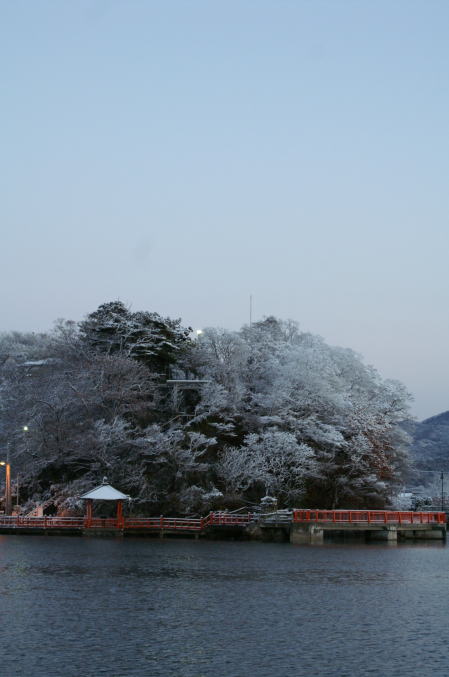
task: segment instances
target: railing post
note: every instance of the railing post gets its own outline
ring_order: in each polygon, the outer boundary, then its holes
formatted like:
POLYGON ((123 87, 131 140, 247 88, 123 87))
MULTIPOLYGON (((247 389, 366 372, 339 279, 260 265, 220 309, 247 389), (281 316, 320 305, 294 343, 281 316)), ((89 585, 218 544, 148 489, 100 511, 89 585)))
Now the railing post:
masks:
POLYGON ((123 509, 123 503, 122 499, 117 501, 117 505, 116 524, 117 528, 122 529, 124 528, 123 509))
POLYGON ((92 499, 88 499, 86 502, 86 508, 85 527, 89 529, 92 525, 93 513, 93 504, 92 499))

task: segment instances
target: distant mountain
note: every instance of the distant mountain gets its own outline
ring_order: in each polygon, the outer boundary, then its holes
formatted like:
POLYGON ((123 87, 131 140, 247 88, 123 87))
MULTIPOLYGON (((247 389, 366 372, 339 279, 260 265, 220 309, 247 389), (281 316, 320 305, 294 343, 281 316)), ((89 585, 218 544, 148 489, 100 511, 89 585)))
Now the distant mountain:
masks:
POLYGON ((417 467, 427 470, 444 471, 449 472, 449 410, 438 415, 429 418, 419 423, 411 421, 405 421, 402 426, 413 437, 410 453, 417 467))

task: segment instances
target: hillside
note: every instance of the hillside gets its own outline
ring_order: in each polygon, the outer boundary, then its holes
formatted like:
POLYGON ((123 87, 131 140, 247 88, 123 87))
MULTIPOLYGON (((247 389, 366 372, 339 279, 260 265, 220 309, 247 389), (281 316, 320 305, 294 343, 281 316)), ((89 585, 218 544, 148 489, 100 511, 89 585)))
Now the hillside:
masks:
POLYGON ((329 346, 320 337, 299 331, 296 323, 269 317, 235 332, 207 327, 196 338, 176 320, 148 311, 133 312, 118 300, 103 304, 78 324, 61 320, 51 334, 41 336, 13 334, 0 336, 0 445, 8 450, 14 477, 20 476, 20 499, 26 510, 43 501, 61 514, 75 508, 76 497, 106 477, 116 487, 134 498, 134 509, 143 514, 190 514, 257 503, 266 492, 276 496, 281 506, 382 507, 403 480, 408 439, 398 425, 408 414, 408 393, 399 382, 385 381, 351 350, 329 346))
POLYGON ((418 467, 426 470, 449 471, 449 411, 447 411, 424 420, 418 424, 411 421, 406 422, 404 427, 413 438, 411 449, 411 455, 418 467))

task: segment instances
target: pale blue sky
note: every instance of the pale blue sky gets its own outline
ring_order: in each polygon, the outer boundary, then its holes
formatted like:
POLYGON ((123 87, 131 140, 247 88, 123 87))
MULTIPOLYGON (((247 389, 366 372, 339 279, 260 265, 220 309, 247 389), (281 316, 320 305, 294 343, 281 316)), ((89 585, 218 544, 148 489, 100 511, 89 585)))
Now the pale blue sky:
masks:
POLYGON ((174 316, 195 327, 214 325, 236 328, 248 320, 249 294, 253 294, 255 319, 270 314, 298 320, 302 328, 322 335, 329 343, 353 347, 386 376, 401 379, 415 395, 414 412, 421 418, 449 408, 448 171, 449 159, 449 4, 446 0, 322 1, 318 0, 134 1, 0 0, 1 170, 1 298, 0 329, 43 330, 58 317, 78 319, 104 301, 119 298, 137 308, 174 316))

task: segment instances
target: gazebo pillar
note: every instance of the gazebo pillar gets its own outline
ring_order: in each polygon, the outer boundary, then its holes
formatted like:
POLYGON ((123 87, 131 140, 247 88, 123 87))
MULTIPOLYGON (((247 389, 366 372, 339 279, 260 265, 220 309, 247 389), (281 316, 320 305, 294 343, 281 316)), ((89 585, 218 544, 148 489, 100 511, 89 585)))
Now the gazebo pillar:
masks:
POLYGON ((116 517, 117 527, 118 528, 122 529, 124 527, 123 508, 123 501, 118 499, 117 504, 117 513, 116 517))
POLYGON ((87 527, 88 528, 92 526, 93 510, 93 500, 91 499, 87 499, 86 502, 86 508, 85 527, 87 527))

